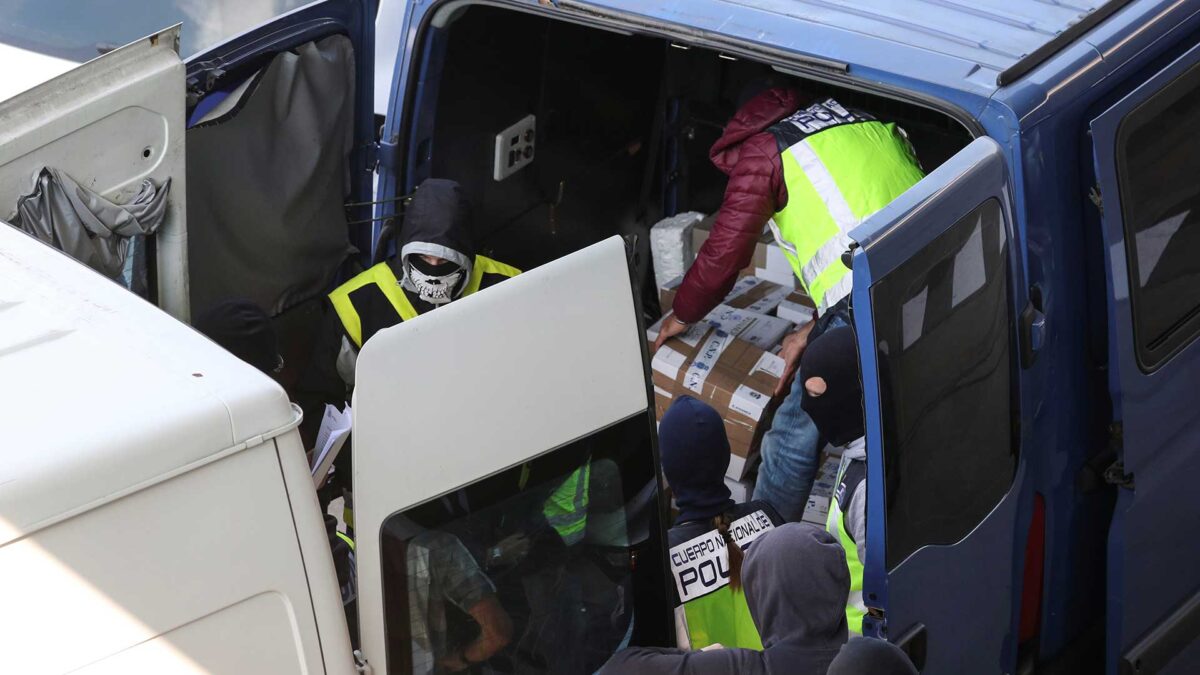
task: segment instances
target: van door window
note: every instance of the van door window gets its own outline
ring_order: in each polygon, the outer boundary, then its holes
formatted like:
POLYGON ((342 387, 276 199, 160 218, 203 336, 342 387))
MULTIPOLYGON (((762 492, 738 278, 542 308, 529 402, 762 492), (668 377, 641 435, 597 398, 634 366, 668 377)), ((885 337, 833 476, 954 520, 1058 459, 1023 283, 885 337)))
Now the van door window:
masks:
POLYGON ((658 489, 650 444, 651 421, 640 414, 540 457, 385 519, 380 532, 389 672, 418 674, 454 672, 485 661, 494 673, 593 674, 614 652, 632 641, 662 641, 669 617, 662 615, 663 601, 662 544, 654 537, 658 489))
POLYGON ((993 197, 976 208, 925 247, 871 287, 882 410, 887 525, 887 566, 891 570, 920 547, 930 544, 952 544, 962 539, 988 514, 1008 490, 1015 474, 1017 446, 1012 431, 1013 315, 1010 308, 1007 239, 1000 203, 993 197))
POLYGON ((1200 65, 1193 67, 1129 113, 1121 123, 1116 138, 1116 166, 1125 232, 1129 279, 1138 360, 1143 369, 1150 372, 1200 331, 1200 148, 1200 139, 1195 132, 1195 121, 1200 118, 1200 65))

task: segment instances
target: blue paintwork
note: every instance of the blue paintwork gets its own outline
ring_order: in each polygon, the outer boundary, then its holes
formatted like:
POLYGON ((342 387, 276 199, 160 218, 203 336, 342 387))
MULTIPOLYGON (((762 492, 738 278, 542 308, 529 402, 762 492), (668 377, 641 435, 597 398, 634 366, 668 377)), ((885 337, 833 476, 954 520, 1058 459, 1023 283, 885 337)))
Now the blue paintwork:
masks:
POLYGON ((1125 441, 1122 454, 1125 472, 1134 475, 1136 490, 1121 490, 1109 541, 1109 595, 1123 610, 1109 616, 1109 635, 1118 636, 1108 644, 1110 663, 1179 604, 1182 592, 1200 588, 1200 538, 1169 530, 1163 528, 1200 522, 1200 500, 1189 498, 1195 476, 1200 475, 1200 456, 1194 452, 1200 444, 1200 417, 1195 414, 1195 394, 1200 377, 1200 344, 1188 344, 1167 363, 1147 375, 1136 360, 1124 230, 1113 152, 1118 127, 1127 114, 1176 77, 1200 61, 1200 46, 1194 47, 1095 119, 1091 125, 1100 187, 1105 198, 1104 237, 1108 267, 1109 313, 1115 320, 1109 325, 1109 385, 1114 394, 1113 418, 1123 424, 1125 441))
MULTIPOLYGON (((1107 308, 1104 278, 1123 284, 1123 266, 1104 267, 1099 217, 1086 195, 1093 182, 1088 123, 1166 64, 1153 62, 1182 43, 1195 44, 1200 24, 1200 4, 1192 0, 1135 0, 1011 85, 999 89, 995 75, 1097 3, 1047 3, 1036 0, 926 0, 904 4, 905 15, 888 15, 895 2, 835 0, 557 0, 544 6, 533 0, 502 2, 526 11, 614 25, 765 60, 796 59, 797 70, 816 59, 847 64, 849 83, 881 88, 938 106, 995 141, 989 162, 1001 161, 1007 189, 1014 284, 1013 313, 1025 307, 1031 284, 1041 287, 1045 320, 1036 362, 1018 374, 1022 458, 1013 490, 975 532, 957 546, 924 548, 895 572, 889 584, 876 543, 884 540, 880 501, 871 496, 866 584, 892 620, 901 603, 943 613, 922 622, 957 620, 966 638, 976 636, 967 626, 995 613, 1001 634, 985 638, 990 650, 953 672, 1011 672, 1016 663, 1016 627, 1022 587, 1021 566, 1036 492, 1046 505, 1045 563, 1038 647, 1042 661, 1058 656, 1104 610, 1128 616, 1123 625, 1114 625, 1111 643, 1126 645, 1157 618, 1155 612, 1200 585, 1200 566, 1192 565, 1182 578, 1179 566, 1141 558, 1124 529, 1138 505, 1123 493, 1110 538, 1111 489, 1085 494, 1077 482, 1085 460, 1103 448, 1110 419, 1105 361, 1124 372, 1120 340, 1114 339, 1110 356, 1099 338, 1109 325, 1126 331, 1129 318, 1107 308), (971 559, 971 568, 942 570, 965 585, 995 586, 982 606, 910 585, 934 582, 924 571, 904 581, 903 571, 922 554, 950 560, 971 559), (1152 601, 1134 598, 1132 576, 1179 580, 1175 594, 1157 587, 1152 601), (1101 593, 1106 544, 1121 580, 1107 599, 1101 593), (993 547, 976 547, 982 532, 990 528, 993 547), (990 558, 998 546, 1006 554, 990 558)), ((417 156, 402 144, 412 125, 430 123, 407 108, 420 90, 436 82, 435 42, 416 50, 419 30, 440 2, 415 0, 402 15, 404 43, 396 62, 385 139, 400 144, 398 166, 381 167, 382 199, 410 189, 421 173, 417 156)), ((908 195, 869 223, 863 235, 868 255, 855 258, 855 301, 861 308, 870 281, 928 239, 931 230, 889 221, 918 207, 908 195)), ((1173 408, 1159 399, 1200 381, 1200 357, 1194 344, 1155 375, 1154 385, 1125 390, 1126 382, 1113 380, 1114 397, 1138 395, 1136 407, 1145 425, 1163 425, 1173 408)), ((1160 511, 1137 521, 1140 541, 1174 546, 1181 538, 1180 521, 1160 511)), ((1148 442, 1194 448, 1200 441, 1195 415, 1181 412, 1175 437, 1150 436, 1148 442)), ((875 372, 869 313, 857 313, 865 372, 875 372)), ((875 428, 867 435, 874 463, 879 461, 878 410, 872 410, 875 428)), ((1164 493, 1161 509, 1188 497, 1186 491, 1164 493)), ((870 377, 865 384, 868 404, 877 400, 877 383, 870 377)), ((882 494, 882 480, 875 471, 868 483, 872 495, 882 494)), ((1156 468, 1163 478, 1182 466, 1176 461, 1156 468)), ((946 165, 961 177, 970 175, 957 161, 946 165)), ((943 199, 923 187, 910 194, 943 199)), ((381 217, 395 212, 390 202, 377 210, 381 217)), ((1121 410, 1128 424, 1129 400, 1121 410)))
MULTIPOLYGON (((919 623, 928 633, 929 650, 924 673, 1013 672, 1015 664, 1015 590, 1020 588, 1022 566, 1012 544, 1018 530, 1019 508, 1031 495, 1027 461, 1021 456, 1010 492, 968 536, 953 546, 925 546, 887 572, 885 563, 886 535, 886 490, 883 470, 868 470, 868 536, 864 593, 868 606, 887 608, 887 626, 871 620, 868 633, 898 640, 919 623), (973 608, 970 621, 964 620, 964 608, 973 608)), ((973 142, 850 234, 860 245, 853 259, 855 321, 863 370, 869 467, 884 467, 883 439, 871 287, 910 258, 987 199, 994 196, 1002 206, 1008 250, 1013 251, 1012 198, 1002 146, 986 136, 973 142)), ((1009 255, 1011 289, 1023 289, 1023 272, 1009 255)), ((1013 345, 1017 344, 1016 326, 1013 322, 1013 345)))
MULTIPOLYGON (((267 23, 188 59, 187 77, 202 80, 206 75, 223 72, 247 76, 273 55, 301 44, 335 34, 346 34, 353 43, 355 55, 356 89, 355 145, 351 158, 351 188, 348 201, 367 202, 371 200, 374 168, 370 153, 374 138, 373 102, 374 70, 374 24, 376 0, 323 0, 286 13, 267 23)), ((369 251, 373 233, 369 225, 351 226, 350 241, 361 251, 369 251)), ((349 210, 350 220, 369 219, 373 214, 369 205, 349 210)), ((197 111, 212 104, 207 96, 200 101, 188 117, 198 119, 197 111)), ((218 87, 213 93, 218 97, 230 87, 218 79, 218 87)), ((243 78, 235 77, 234 87, 243 78)))

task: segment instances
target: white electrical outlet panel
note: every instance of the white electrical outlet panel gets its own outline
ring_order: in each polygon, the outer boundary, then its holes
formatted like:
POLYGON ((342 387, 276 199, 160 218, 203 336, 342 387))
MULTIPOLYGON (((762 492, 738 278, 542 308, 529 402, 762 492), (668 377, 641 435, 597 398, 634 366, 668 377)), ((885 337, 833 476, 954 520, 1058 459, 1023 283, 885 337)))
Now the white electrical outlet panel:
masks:
POLYGON ((495 135, 495 143, 493 177, 495 181, 503 180, 532 162, 534 158, 536 133, 536 117, 531 114, 495 135))

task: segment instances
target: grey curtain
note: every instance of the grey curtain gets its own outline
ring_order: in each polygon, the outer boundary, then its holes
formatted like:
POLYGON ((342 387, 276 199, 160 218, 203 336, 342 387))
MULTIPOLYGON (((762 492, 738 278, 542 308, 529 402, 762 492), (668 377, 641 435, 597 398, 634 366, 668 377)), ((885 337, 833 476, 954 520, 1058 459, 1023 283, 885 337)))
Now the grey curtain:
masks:
MULTIPOLYGON (((39 173, 33 192, 20 198, 10 222, 16 227, 61 250, 110 278, 119 279, 126 271, 126 262, 134 238, 154 234, 164 219, 170 179, 158 186, 146 179, 136 196, 129 203, 117 204, 82 186, 69 176, 56 169, 47 167, 39 173)), ((128 288, 131 280, 122 278, 128 288)))

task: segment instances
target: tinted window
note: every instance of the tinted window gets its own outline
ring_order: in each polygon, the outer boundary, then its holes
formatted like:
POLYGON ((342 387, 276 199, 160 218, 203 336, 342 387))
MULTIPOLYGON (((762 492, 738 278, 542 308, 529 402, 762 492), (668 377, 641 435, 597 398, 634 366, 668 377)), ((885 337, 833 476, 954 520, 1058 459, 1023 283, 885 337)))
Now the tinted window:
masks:
POLYGON ((1011 374, 1014 369, 1008 289, 1007 242, 999 203, 993 199, 982 204, 909 260, 874 284, 871 289, 882 405, 887 511, 887 566, 893 568, 919 547, 930 544, 950 544, 961 540, 987 515, 1009 488, 1016 469, 1016 457, 1012 431, 1011 374))
POLYGON ((461 670, 464 652, 470 661, 486 660, 488 668, 470 672, 591 674, 625 644, 666 644, 670 618, 666 596, 657 485, 650 442, 651 419, 640 415, 541 457, 386 519, 381 534, 389 672, 425 674, 461 670))
POLYGON ((1154 368, 1195 334, 1200 323, 1200 163, 1200 137, 1196 133, 1196 121, 1200 119, 1200 66, 1195 66, 1126 116, 1117 134, 1117 169, 1128 253, 1131 296, 1139 361, 1144 369, 1154 368))

